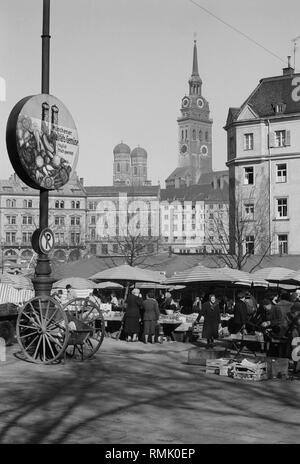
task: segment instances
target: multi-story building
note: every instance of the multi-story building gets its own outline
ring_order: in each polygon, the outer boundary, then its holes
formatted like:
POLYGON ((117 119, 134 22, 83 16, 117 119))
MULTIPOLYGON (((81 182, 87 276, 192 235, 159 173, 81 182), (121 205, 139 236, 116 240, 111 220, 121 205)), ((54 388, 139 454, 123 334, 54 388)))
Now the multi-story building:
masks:
POLYGON ((216 172, 203 175, 201 184, 192 185, 187 187, 175 188, 168 188, 161 190, 160 215, 160 227, 162 244, 171 251, 177 253, 225 253, 228 249, 228 171, 216 171, 216 172))
POLYGON ((229 169, 229 187, 230 207, 229 214, 231 245, 231 251, 235 253, 238 247, 249 253, 260 254, 300 254, 299 232, 300 226, 299 206, 300 202, 300 74, 296 74, 289 61, 281 76, 263 78, 240 108, 230 108, 225 128, 227 132, 228 148, 227 165, 229 169), (238 228, 242 239, 237 243, 238 228))
MULTIPOLYGON (((31 237, 34 230, 38 228, 39 206, 39 191, 28 187, 14 173, 9 179, 0 181, 0 226, 1 248, 1 261, 3 266, 13 263, 21 267, 27 265, 35 256, 31 246, 31 237)), ((86 213, 86 195, 82 183, 75 174, 65 186, 57 191, 51 191, 49 197, 49 226, 55 234, 55 248, 52 258, 61 261, 79 259, 85 247, 86 213)))
POLYGON ((122 247, 122 241, 129 237, 144 237, 145 241, 148 240, 149 248, 150 253, 151 237, 155 246, 160 234, 159 223, 159 210, 160 186, 87 186, 85 189, 87 197, 87 215, 86 219, 87 229, 87 238, 86 242, 89 247, 90 253, 96 255, 119 255, 122 247))
POLYGON ((173 187, 178 188, 183 186, 187 186, 199 183, 200 175, 212 172, 212 125, 213 121, 210 117, 209 102, 202 96, 202 81, 199 75, 198 68, 197 50, 196 41, 194 41, 193 60, 192 74, 189 80, 189 95, 185 95, 182 99, 181 104, 181 115, 178 119, 178 143, 179 149, 178 162, 178 166, 170 175, 166 180, 166 187, 173 187))

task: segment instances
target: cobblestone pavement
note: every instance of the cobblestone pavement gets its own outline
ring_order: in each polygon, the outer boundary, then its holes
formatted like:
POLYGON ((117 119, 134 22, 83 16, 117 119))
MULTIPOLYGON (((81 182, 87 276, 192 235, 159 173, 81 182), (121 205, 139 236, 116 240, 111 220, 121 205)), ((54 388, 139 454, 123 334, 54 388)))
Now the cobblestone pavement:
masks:
POLYGON ((17 344, 7 348, 7 360, 0 363, 0 443, 42 443, 161 444, 213 444, 300 443, 300 380, 272 380, 257 382, 241 381, 204 373, 201 367, 187 364, 188 351, 193 345, 174 342, 159 344, 128 343, 105 338, 102 346, 94 358, 88 361, 68 360, 65 364, 49 365, 37 365, 20 360, 15 356, 19 349, 17 344))

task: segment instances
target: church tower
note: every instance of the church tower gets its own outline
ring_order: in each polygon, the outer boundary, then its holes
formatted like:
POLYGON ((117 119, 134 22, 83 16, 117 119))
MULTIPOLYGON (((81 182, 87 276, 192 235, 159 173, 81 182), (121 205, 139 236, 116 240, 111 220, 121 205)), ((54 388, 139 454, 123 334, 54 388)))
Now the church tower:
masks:
POLYGON ((202 96, 202 81, 198 69, 197 46, 196 40, 194 40, 193 57, 192 73, 188 82, 189 86, 189 94, 183 97, 181 103, 181 115, 177 120, 178 124, 179 144, 179 152, 178 167, 165 182, 170 185, 178 184, 178 178, 176 183, 171 177, 181 175, 179 184, 189 185, 198 183, 199 179, 202 174, 212 172, 212 125, 213 121, 210 117, 209 102, 202 96))

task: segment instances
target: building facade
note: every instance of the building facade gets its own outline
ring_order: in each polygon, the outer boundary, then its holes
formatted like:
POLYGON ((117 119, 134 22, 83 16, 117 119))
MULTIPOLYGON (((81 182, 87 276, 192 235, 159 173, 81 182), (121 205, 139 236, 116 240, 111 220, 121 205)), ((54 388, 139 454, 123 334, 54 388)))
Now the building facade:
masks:
POLYGON ((300 167, 300 74, 295 74, 289 62, 281 76, 270 77, 261 79, 258 85, 240 108, 230 108, 225 128, 227 132, 227 165, 229 169, 229 187, 230 207, 229 214, 231 245, 231 251, 236 251, 237 247, 242 247, 244 252, 259 254, 300 254, 299 232, 300 224, 300 187, 299 183, 300 167), (238 227, 243 236, 239 244, 235 239, 238 227))

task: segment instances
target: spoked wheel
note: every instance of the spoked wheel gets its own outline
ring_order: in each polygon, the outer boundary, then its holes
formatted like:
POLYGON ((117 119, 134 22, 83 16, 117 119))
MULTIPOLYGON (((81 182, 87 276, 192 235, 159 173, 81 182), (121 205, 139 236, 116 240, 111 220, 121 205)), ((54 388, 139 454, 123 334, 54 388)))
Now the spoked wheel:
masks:
POLYGON ((43 297, 39 296, 32 299, 25 303, 18 315, 16 327, 17 340, 26 358, 32 362, 37 363, 51 364, 60 359, 63 355, 67 345, 69 336, 68 321, 67 316, 63 310, 61 305, 57 301, 50 297, 43 297))
MULTIPOLYGON (((72 355, 74 355, 77 350, 80 354, 82 360, 90 358, 98 351, 103 341, 105 333, 105 323, 103 315, 98 305, 88 298, 76 298, 67 302, 63 307, 68 317, 70 333, 71 333, 70 340, 73 340, 73 350, 72 355), (79 336, 82 333, 87 335, 81 337, 76 336, 76 332, 79 336), (76 338, 80 340, 76 344, 76 338), (72 335, 72 330, 74 331, 72 335)), ((69 348, 66 354, 70 354, 69 348)))

